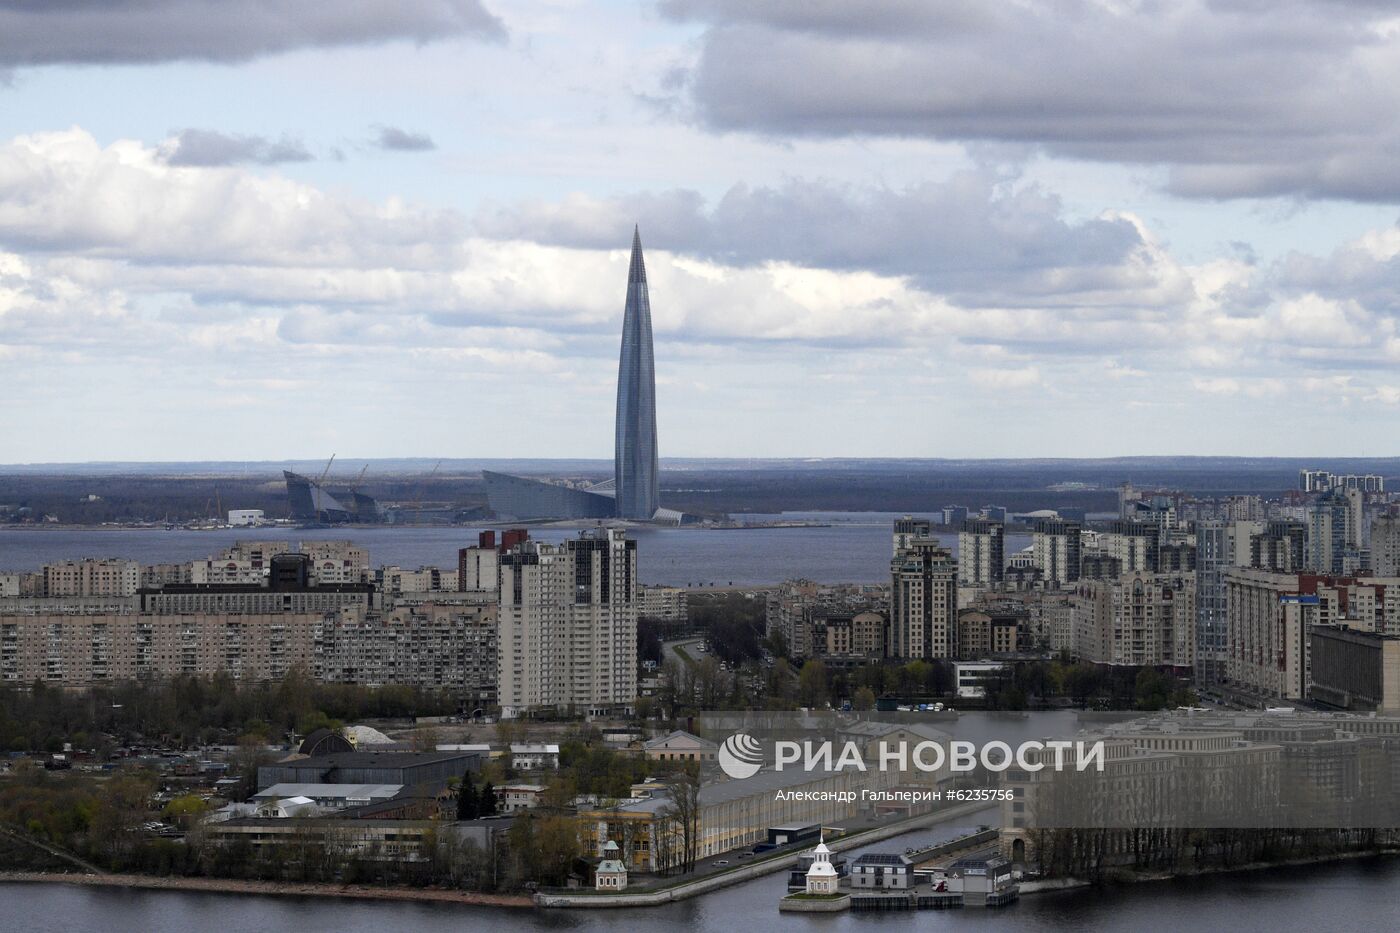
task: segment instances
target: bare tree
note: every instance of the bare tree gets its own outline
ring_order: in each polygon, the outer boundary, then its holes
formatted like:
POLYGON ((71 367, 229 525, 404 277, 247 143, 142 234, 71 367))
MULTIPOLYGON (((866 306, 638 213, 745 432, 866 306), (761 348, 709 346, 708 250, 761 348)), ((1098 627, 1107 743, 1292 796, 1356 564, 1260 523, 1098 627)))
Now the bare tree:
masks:
POLYGON ((683 872, 693 872, 698 856, 700 829, 700 782, 698 766, 694 763, 687 763, 684 767, 667 776, 662 782, 670 799, 660 813, 665 819, 674 823, 679 843, 679 864, 683 872))

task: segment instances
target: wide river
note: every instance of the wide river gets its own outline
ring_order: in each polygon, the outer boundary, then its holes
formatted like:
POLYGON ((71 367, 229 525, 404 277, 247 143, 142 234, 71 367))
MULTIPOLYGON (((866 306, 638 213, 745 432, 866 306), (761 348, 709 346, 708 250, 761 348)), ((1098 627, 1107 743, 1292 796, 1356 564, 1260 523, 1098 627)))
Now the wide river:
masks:
POLYGON ((780 915, 775 902, 785 891, 783 874, 768 876, 698 898, 652 909, 573 911, 464 907, 452 905, 75 887, 61 884, 0 884, 0 930, 39 933, 126 933, 186 933, 200 929, 222 933, 398 933, 458 933, 477 930, 544 930, 748 933, 752 931, 868 931, 938 930, 1031 931, 1215 931, 1276 933, 1400 929, 1400 859, 1360 859, 1325 865, 1219 875, 1206 878, 1032 895, 1002 910, 963 910, 898 914, 847 913, 831 916, 780 915))
MULTIPOLYGON (((638 541, 639 576, 644 583, 689 586, 756 585, 803 577, 821 582, 888 582, 894 513, 805 512, 771 516, 746 516, 750 521, 781 519, 828 523, 823 527, 754 528, 748 529, 638 528, 630 532, 638 541)), ((125 557, 145 563, 171 563, 209 557, 239 539, 288 540, 351 539, 368 548, 373 565, 455 567, 457 548, 476 543, 477 529, 460 527, 380 526, 337 529, 260 528, 256 529, 179 530, 103 528, 0 528, 0 570, 33 572, 49 561, 87 557, 125 557)), ((532 537, 552 543, 577 534, 577 528, 532 528, 532 537)), ((1008 535, 1006 542, 1007 555, 1029 544, 1029 535, 1008 535)), ((944 544, 956 552, 957 534, 941 535, 944 544)))

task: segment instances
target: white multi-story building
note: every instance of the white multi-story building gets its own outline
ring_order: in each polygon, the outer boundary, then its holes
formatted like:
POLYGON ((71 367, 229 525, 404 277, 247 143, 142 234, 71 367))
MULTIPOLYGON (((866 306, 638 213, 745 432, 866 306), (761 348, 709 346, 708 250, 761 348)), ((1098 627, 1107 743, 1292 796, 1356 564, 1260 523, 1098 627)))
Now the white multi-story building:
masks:
POLYGON ((1348 551, 1355 551, 1352 542, 1357 540, 1356 524, 1360 506, 1359 493, 1339 489, 1325 495, 1308 508, 1305 559, 1307 569, 1321 574, 1346 572, 1348 551))
POLYGON ((136 594, 141 582, 141 567, 138 561, 107 558, 64 561, 43 565, 44 595, 49 597, 66 596, 130 596, 136 594))
POLYGON ((958 555, 959 583, 961 587, 984 587, 1000 583, 1004 578, 1005 555, 1004 550, 1004 525, 1000 522, 984 519, 970 519, 964 522, 958 537, 959 550, 958 555))
POLYGON ((1033 565, 1041 570, 1047 585, 1055 587, 1063 586, 1078 580, 1080 573, 1081 543, 1081 527, 1080 523, 1056 519, 1043 519, 1035 523, 1032 539, 1033 565))
POLYGON ((636 698, 638 590, 636 575, 636 544, 619 528, 584 533, 557 546, 528 541, 501 555, 498 586, 499 614, 498 695, 503 717, 512 718, 535 708, 576 709, 595 716, 630 708, 636 698))
MULTIPOLYGON (((1110 532, 1099 535, 1099 546, 1102 553, 1106 556, 1114 558, 1118 561, 1121 572, 1126 573, 1154 570, 1153 552, 1157 549, 1155 538, 1148 535, 1118 532, 1110 532)), ((1152 529, 1154 537, 1157 529, 1152 529)))
POLYGON ((299 544, 300 552, 311 557, 311 576, 313 582, 323 585, 342 583, 357 583, 366 581, 370 575, 370 561, 368 551, 348 540, 332 540, 328 541, 304 541, 299 544))
POLYGON ((675 622, 685 622, 688 617, 687 591, 682 587, 648 586, 641 589, 639 615, 649 618, 675 622))
POLYGON ((463 591, 493 591, 498 587, 499 561, 500 553, 493 541, 490 545, 484 543, 478 546, 460 549, 458 553, 458 586, 463 591))
POLYGON ((256 565, 248 558, 213 558, 203 560, 194 560, 187 564, 183 580, 172 580, 168 582, 184 582, 200 584, 263 584, 267 574, 267 566, 256 565))
POLYGON ((1193 574, 1157 574, 1135 571, 1113 580, 1081 581, 1073 599, 1072 654, 1082 659, 1103 664, 1194 666, 1196 641, 1195 582, 1193 574))
POLYGON ((1318 620, 1318 595, 1299 592, 1299 575, 1247 568, 1229 568, 1224 576, 1227 599, 1227 648, 1226 671, 1229 680, 1249 690, 1271 697, 1302 699, 1307 697, 1309 630, 1318 620))
POLYGON ((375 571, 375 582, 384 593, 394 596, 438 592, 455 592, 459 590, 459 573, 455 570, 444 570, 434 567, 421 567, 415 570, 408 570, 395 566, 384 566, 375 571))
POLYGON ((1400 515, 1383 515, 1375 518, 1371 525, 1370 538, 1371 565, 1377 576, 1400 576, 1400 515))

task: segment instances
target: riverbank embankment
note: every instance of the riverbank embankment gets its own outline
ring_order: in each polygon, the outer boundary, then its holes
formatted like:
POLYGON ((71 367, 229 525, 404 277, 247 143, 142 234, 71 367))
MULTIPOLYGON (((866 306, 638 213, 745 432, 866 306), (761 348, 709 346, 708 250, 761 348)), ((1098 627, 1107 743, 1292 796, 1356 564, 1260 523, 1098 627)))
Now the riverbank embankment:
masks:
POLYGON ((62 883, 72 885, 140 889, 194 891, 300 897, 334 897, 381 900, 418 901, 515 908, 533 907, 531 899, 524 895, 503 895, 430 888, 384 887, 365 885, 342 885, 318 883, 280 882, 207 877, 153 876, 130 874, 93 874, 46 872, 0 871, 0 883, 62 883))

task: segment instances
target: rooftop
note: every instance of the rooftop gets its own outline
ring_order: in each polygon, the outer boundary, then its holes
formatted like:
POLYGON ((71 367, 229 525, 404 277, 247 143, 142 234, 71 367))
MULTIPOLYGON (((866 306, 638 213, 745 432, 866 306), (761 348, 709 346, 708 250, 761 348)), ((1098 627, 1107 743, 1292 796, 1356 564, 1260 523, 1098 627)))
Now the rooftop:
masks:
POLYGON ((716 743, 682 730, 674 730, 666 735, 655 738, 644 743, 644 749, 671 748, 686 748, 709 749, 717 748, 716 743))
POLYGON ((403 784, 340 784, 318 783, 278 783, 254 794, 254 799, 278 799, 302 796, 314 799, 335 798, 362 799, 377 799, 394 797, 402 790, 403 784))
POLYGON ((853 864, 858 865, 876 865, 907 866, 911 864, 911 860, 902 854, 886 853, 866 853, 857 858, 853 864))
POLYGON ((462 752, 358 751, 357 752, 337 753, 314 757, 289 758, 274 763, 269 767, 294 767, 302 769, 395 768, 403 768, 448 761, 464 761, 478 756, 474 753, 462 752))

